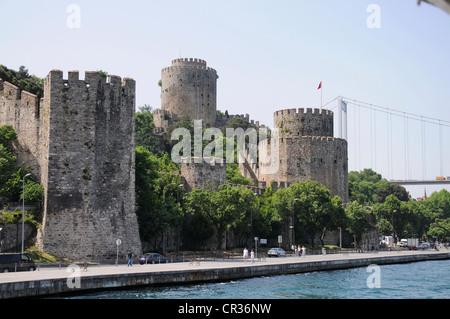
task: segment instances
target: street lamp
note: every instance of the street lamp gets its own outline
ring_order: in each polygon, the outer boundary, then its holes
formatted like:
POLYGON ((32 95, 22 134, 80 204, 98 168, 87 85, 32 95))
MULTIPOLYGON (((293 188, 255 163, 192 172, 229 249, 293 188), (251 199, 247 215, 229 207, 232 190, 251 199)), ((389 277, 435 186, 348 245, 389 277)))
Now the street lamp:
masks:
MULTIPOLYGON (((295 201, 299 201, 298 200, 297 198, 294 198, 292 202, 292 225, 289 227, 292 228, 292 245, 290 246, 295 246, 295 222, 294 209, 294 205, 295 201)), ((294 248, 295 250, 295 247, 294 248)))
POLYGON ((24 184, 25 178, 31 175, 31 173, 27 173, 23 178, 23 203, 22 220, 22 241, 21 252, 23 255, 24 251, 24 232, 25 212, 24 208, 25 196, 24 184))

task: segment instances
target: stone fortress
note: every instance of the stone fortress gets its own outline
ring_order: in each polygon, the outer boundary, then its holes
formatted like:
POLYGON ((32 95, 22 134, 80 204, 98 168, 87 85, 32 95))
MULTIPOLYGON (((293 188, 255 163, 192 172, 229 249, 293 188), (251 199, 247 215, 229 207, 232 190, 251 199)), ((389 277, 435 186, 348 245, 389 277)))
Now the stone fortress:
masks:
POLYGON ((113 76, 108 79, 97 72, 86 72, 84 78, 80 80, 78 71, 69 71, 67 80, 63 78, 63 71, 53 69, 46 77, 44 85, 44 97, 39 100, 35 95, 20 90, 10 83, 0 80, 0 125, 13 125, 18 137, 15 148, 19 164, 30 166, 33 173, 43 185, 45 194, 44 199, 42 228, 38 230, 37 246, 52 255, 87 260, 112 259, 116 258, 116 240, 121 239, 123 245, 121 250, 132 249, 135 254, 142 252, 135 207, 135 144, 134 140, 135 88, 135 80, 113 76))
MULTIPOLYGON (((0 79, 0 125, 13 125, 18 137, 14 146, 19 165, 30 165, 32 172, 44 186, 43 214, 42 227, 38 231, 37 246, 52 255, 67 257, 76 260, 114 260, 116 256, 116 239, 123 241, 120 250, 122 256, 128 248, 136 255, 142 252, 137 219, 135 211, 135 83, 133 79, 111 76, 107 78, 98 72, 85 72, 84 79, 80 79, 78 71, 69 71, 66 79, 61 70, 51 70, 45 79, 44 96, 40 99, 36 96, 0 79)), ((260 195, 270 183, 276 188, 288 186, 296 181, 313 180, 323 184, 330 190, 332 195, 339 195, 345 204, 348 200, 347 173, 347 141, 333 137, 333 112, 326 110, 300 108, 276 111, 274 115, 274 126, 281 132, 279 136, 260 141, 259 145, 279 142, 279 170, 266 174, 261 163, 249 161, 247 148, 244 162, 239 164, 241 173, 255 181, 254 192, 260 195)), ((171 66, 163 69, 161 79, 161 110, 154 110, 155 135, 164 133, 170 124, 187 116, 192 120, 203 120, 204 127, 221 127, 237 116, 258 127, 265 127, 257 121, 250 121, 248 115, 217 115, 217 72, 200 59, 174 59, 171 66)), ((191 158, 184 158, 181 164, 181 174, 186 191, 211 185, 218 186, 226 183, 226 165, 222 159, 203 158, 199 163, 191 158)))
MULTIPOLYGON (((273 143, 276 137, 279 148, 279 156, 278 171, 269 173, 262 169, 261 154, 258 162, 252 161, 248 155, 250 150, 245 151, 244 162, 239 164, 242 175, 253 180, 255 185, 254 190, 257 194, 262 194, 265 188, 271 184, 276 188, 288 186, 297 181, 313 180, 325 185, 330 191, 332 196, 337 195, 341 197, 344 203, 348 203, 348 167, 347 144, 346 140, 333 137, 333 112, 327 110, 298 108, 279 110, 274 113, 274 127, 279 130, 279 135, 270 139, 260 141, 259 145, 273 143)), ((216 89, 218 76, 216 70, 207 66, 206 61, 199 59, 186 58, 173 60, 171 66, 163 69, 161 76, 161 110, 154 110, 155 134, 163 134, 170 124, 177 121, 186 116, 193 120, 203 120, 204 127, 220 127, 226 124, 231 118, 240 117, 249 121, 249 115, 229 115, 217 116, 216 89)), ((181 166, 181 175, 185 180, 186 189, 201 188, 207 184, 220 185, 226 183, 225 170, 226 165, 223 160, 211 159, 203 159, 202 163, 196 163, 191 159, 185 159, 181 166)), ((251 120, 258 127, 265 126, 251 120)))

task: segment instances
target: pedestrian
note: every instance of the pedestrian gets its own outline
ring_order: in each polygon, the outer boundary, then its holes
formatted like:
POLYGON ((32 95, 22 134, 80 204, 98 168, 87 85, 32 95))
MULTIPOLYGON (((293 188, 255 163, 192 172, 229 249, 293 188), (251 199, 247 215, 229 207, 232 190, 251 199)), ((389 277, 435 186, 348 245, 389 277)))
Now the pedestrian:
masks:
POLYGON ((128 250, 127 256, 128 262, 127 267, 132 266, 132 259, 134 255, 132 254, 131 250, 128 250))
POLYGON ((302 246, 298 245, 298 256, 301 257, 302 253, 301 247, 302 246))
POLYGON ((302 247, 302 255, 305 256, 306 256, 306 249, 304 245, 302 247))
POLYGON ((244 262, 247 262, 248 256, 248 252, 247 248, 244 248, 243 254, 244 262))
POLYGON ((253 265, 254 261, 255 254, 252 248, 251 253, 251 262, 253 265))

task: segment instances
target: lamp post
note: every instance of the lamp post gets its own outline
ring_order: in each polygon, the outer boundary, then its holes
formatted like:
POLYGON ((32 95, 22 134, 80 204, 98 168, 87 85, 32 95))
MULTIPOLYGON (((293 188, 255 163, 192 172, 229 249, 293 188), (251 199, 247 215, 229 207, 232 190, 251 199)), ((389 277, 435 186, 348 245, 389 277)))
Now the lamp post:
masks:
MULTIPOLYGON (((299 200, 296 198, 294 198, 292 202, 292 225, 289 227, 292 228, 292 245, 290 246, 295 246, 295 222, 294 207, 294 203, 299 200)), ((294 248, 295 250, 295 247, 294 248)))
POLYGON ((24 221, 25 213, 24 207, 25 197, 24 184, 25 178, 31 175, 31 173, 27 173, 23 178, 23 202, 22 219, 22 239, 21 252, 23 255, 24 251, 24 225, 25 219, 24 221))

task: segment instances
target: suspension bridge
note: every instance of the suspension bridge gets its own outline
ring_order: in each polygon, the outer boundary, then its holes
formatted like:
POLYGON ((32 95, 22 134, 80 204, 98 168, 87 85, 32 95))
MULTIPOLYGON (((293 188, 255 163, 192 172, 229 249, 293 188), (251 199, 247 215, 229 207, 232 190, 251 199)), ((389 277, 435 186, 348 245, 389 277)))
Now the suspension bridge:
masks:
POLYGON ((366 168, 370 168, 391 182, 405 186, 410 185, 423 185, 427 186, 440 185, 444 188, 450 188, 450 124, 449 120, 412 113, 393 108, 381 106, 345 97, 339 96, 323 105, 328 109, 333 110, 335 117, 335 136, 346 139, 348 143, 349 171, 360 171, 366 168))

